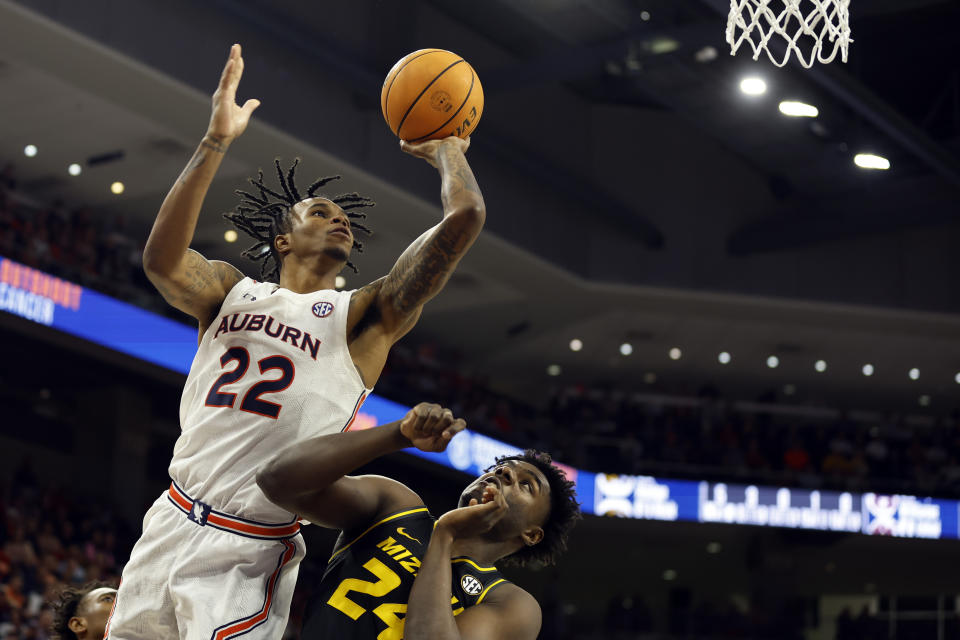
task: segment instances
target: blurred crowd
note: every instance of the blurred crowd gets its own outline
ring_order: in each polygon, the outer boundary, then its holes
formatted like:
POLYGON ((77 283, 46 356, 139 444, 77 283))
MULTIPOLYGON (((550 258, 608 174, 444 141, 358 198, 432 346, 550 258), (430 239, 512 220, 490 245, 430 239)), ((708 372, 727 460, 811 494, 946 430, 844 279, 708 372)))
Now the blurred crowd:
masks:
MULTIPOLYGON (((551 451, 559 461, 592 471, 686 477, 823 488, 960 496, 960 420, 956 415, 945 423, 921 428, 906 424, 902 418, 855 421, 842 416, 807 418, 771 411, 738 409, 707 388, 695 397, 670 397, 669 390, 659 390, 661 398, 651 401, 651 394, 575 387, 555 390, 536 407, 492 391, 483 380, 466 374, 456 354, 441 353, 429 343, 413 344, 408 339, 393 349, 387 370, 378 385, 379 394, 410 404, 425 400, 443 403, 467 419, 470 427, 520 446, 531 446, 551 451)), ((159 297, 144 276, 141 266, 142 238, 136 241, 128 234, 123 216, 101 221, 83 209, 69 209, 59 202, 45 208, 29 203, 18 190, 11 166, 0 171, 0 255, 164 314, 183 318, 159 297)))
POLYGON ((71 496, 63 490, 42 485, 28 462, 24 462, 15 472, 8 486, 0 486, 0 510, 4 523, 0 530, 0 640, 45 640, 51 637, 52 607, 60 591, 67 586, 78 586, 97 579, 117 585, 122 566, 129 554, 131 538, 129 531, 108 507, 91 500, 71 496))
POLYGON ((128 232, 125 218, 121 214, 109 221, 98 218, 85 208, 69 208, 60 199, 47 206, 36 203, 18 189, 12 165, 6 165, 0 172, 0 255, 47 273, 155 311, 165 312, 163 303, 152 291, 140 265, 144 238, 135 241, 128 232))
POLYGON ((826 489, 960 495, 960 421, 956 417, 926 426, 908 425, 903 417, 856 420, 842 414, 802 416, 802 411, 780 411, 773 397, 745 408, 725 401, 709 388, 694 397, 570 387, 552 390, 545 412, 490 391, 482 381, 463 375, 454 354, 440 354, 433 344, 410 345, 401 343, 395 347, 377 391, 408 404, 427 398, 444 404, 466 419, 471 428, 520 446, 531 446, 551 451, 559 461, 592 471, 773 484, 826 489))

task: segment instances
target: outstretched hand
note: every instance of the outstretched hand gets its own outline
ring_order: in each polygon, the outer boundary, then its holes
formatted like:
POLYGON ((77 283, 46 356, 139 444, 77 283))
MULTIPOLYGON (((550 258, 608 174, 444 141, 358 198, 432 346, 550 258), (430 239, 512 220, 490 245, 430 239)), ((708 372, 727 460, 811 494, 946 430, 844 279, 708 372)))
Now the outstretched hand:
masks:
POLYGON ((462 507, 449 511, 439 518, 436 529, 442 529, 451 533, 454 539, 473 537, 488 531, 507 514, 507 504, 503 495, 495 485, 489 484, 484 489, 480 499, 472 498, 467 506, 462 507))
POLYGON ((212 113, 207 135, 214 139, 222 144, 228 144, 244 132, 254 111, 260 106, 260 101, 256 99, 248 99, 241 108, 236 102, 236 93, 243 71, 244 65, 240 44, 234 44, 231 48, 228 60, 223 70, 219 84, 212 98, 212 113))
POLYGON ((442 146, 450 146, 465 154, 470 144, 470 138, 463 139, 453 136, 438 140, 429 140, 417 143, 410 143, 404 140, 400 141, 401 150, 411 155, 424 159, 435 168, 439 168, 439 160, 438 155, 442 146))
POLYGON ((401 433, 418 449, 428 452, 442 452, 457 433, 464 430, 466 425, 464 419, 455 419, 451 411, 436 404, 428 403, 420 403, 411 409, 401 421, 400 428, 401 433))

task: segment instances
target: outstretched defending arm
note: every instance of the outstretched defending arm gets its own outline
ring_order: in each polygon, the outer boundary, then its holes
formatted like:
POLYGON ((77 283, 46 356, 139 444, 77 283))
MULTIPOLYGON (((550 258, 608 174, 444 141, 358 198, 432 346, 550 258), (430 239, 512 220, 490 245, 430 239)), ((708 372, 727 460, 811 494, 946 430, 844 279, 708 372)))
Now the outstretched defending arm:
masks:
POLYGON ((465 428, 465 421, 454 418, 451 411, 435 404, 421 403, 411 409, 401 421, 362 431, 337 433, 312 438, 289 447, 257 472, 257 483, 272 502, 321 526, 352 531, 391 513, 422 506, 421 498, 403 484, 381 476, 346 476, 351 472, 379 457, 412 446, 425 451, 442 452, 454 436, 465 428))
POLYGON ((189 249, 203 201, 229 144, 244 131, 254 110, 260 105, 259 100, 250 99, 241 107, 235 103, 236 90, 243 72, 243 62, 240 45, 234 44, 213 98, 213 107, 209 127, 194 155, 165 198, 144 249, 143 264, 147 276, 168 303, 198 319, 202 333, 216 313, 229 290, 243 277, 239 270, 224 262, 206 260, 201 254, 189 249))

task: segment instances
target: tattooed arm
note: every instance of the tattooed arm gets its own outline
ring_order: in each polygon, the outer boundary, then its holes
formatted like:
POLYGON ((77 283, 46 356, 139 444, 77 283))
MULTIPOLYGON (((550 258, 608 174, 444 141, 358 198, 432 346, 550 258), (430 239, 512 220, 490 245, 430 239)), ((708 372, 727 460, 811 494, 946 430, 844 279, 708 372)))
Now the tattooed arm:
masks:
POLYGON ((230 143, 244 131, 251 115, 259 104, 259 100, 248 100, 241 109, 235 102, 235 94, 243 69, 240 45, 233 45, 213 99, 213 109, 208 130, 190 161, 165 198, 144 249, 143 264, 147 276, 164 298, 173 306, 197 318, 202 332, 217 312, 227 292, 243 277, 240 271, 224 262, 206 260, 201 254, 189 249, 203 200, 230 143))
POLYGON ((406 249, 390 272, 380 283, 377 302, 385 330, 396 339, 411 328, 424 304, 440 292, 461 259, 477 238, 485 222, 485 205, 477 183, 464 154, 470 142, 453 137, 437 141, 429 141, 414 145, 402 142, 404 152, 423 158, 439 170, 442 181, 441 194, 444 216, 441 222, 424 233, 406 249))

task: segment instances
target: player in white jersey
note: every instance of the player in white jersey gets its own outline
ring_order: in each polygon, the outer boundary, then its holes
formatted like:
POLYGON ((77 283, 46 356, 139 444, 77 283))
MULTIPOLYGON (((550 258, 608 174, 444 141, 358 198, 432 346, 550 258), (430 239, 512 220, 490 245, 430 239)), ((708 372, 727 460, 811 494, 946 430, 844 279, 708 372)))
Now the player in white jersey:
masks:
POLYGON ((295 183, 294 168, 285 174, 277 164, 279 188, 270 188, 261 175, 234 214, 226 216, 258 242, 243 254, 263 261, 261 280, 277 276, 278 283, 254 281, 226 262, 209 261, 189 247, 206 192, 230 143, 243 132, 259 100, 236 105, 235 96, 243 68, 240 46, 234 45, 214 96, 211 122, 199 148, 165 199, 144 250, 144 267, 150 280, 169 303, 199 320, 199 346, 183 393, 180 415, 182 431, 169 469, 173 482, 145 515, 143 532, 127 563, 106 637, 123 640, 171 638, 225 640, 246 634, 247 638, 279 638, 284 630, 299 563, 304 554, 297 515, 272 504, 256 485, 256 471, 280 450, 305 438, 346 430, 384 367, 389 348, 415 325, 424 303, 436 295, 480 232, 485 218, 484 202, 464 155, 469 142, 455 138, 401 146, 403 151, 424 159, 440 170, 444 219, 413 242, 387 275, 352 293, 335 291, 335 277, 348 263, 361 210, 373 203, 355 193, 329 199, 314 193, 330 179, 316 181, 302 196, 295 183))

